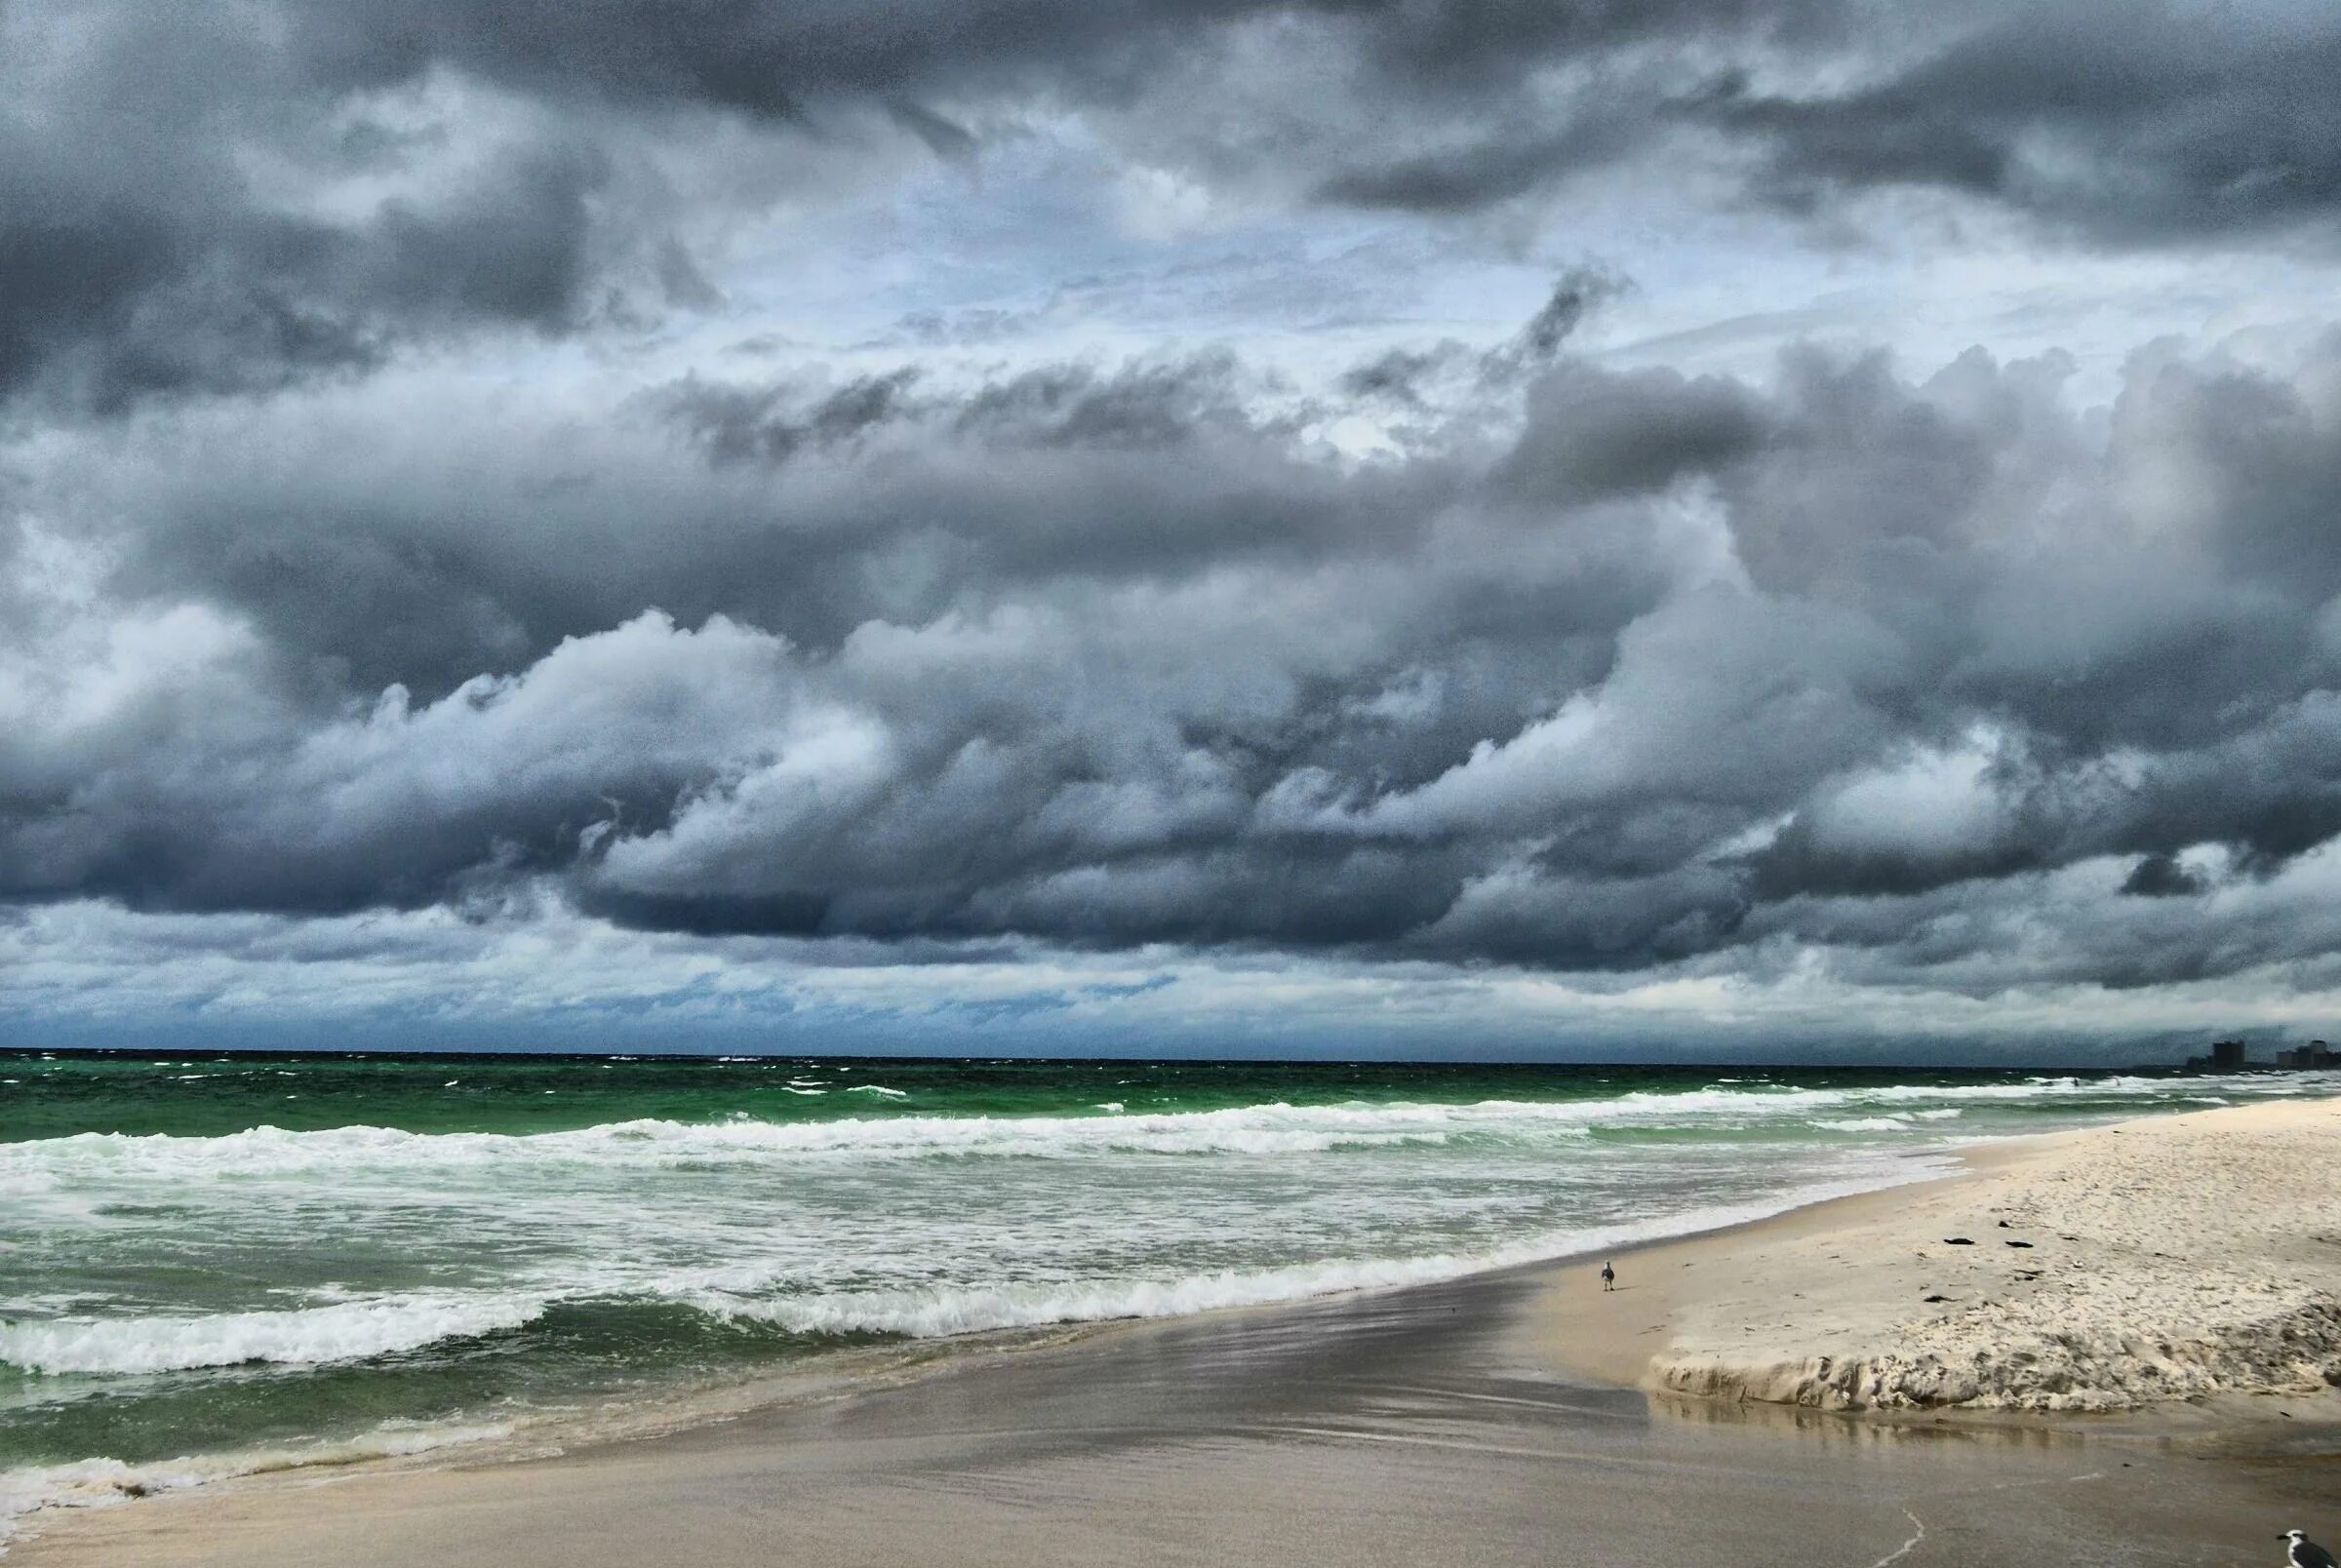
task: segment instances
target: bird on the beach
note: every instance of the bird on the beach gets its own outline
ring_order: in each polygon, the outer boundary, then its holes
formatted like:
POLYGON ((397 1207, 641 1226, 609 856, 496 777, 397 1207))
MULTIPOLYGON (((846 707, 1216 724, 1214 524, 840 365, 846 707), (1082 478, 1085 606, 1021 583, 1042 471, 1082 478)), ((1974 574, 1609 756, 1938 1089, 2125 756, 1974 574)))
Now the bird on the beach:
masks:
POLYGON ((2277 1538, 2288 1543, 2286 1557, 2292 1568, 2341 1568, 2333 1554, 2306 1538, 2304 1531, 2294 1528, 2277 1538))

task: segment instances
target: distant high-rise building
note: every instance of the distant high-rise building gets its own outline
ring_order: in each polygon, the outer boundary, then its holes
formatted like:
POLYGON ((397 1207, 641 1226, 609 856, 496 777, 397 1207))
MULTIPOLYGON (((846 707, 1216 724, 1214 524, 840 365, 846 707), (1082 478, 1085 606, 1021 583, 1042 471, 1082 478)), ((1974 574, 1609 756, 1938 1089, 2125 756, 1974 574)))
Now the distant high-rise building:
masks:
POLYGON ((2299 1070, 2328 1070, 2340 1065, 2324 1040, 2313 1040, 2306 1045, 2278 1052, 2277 1065, 2281 1068, 2299 1070))
POLYGON ((2238 1039, 2215 1041, 2211 1048, 2211 1065, 2214 1071, 2228 1072, 2242 1070, 2246 1065, 2244 1041, 2238 1039))

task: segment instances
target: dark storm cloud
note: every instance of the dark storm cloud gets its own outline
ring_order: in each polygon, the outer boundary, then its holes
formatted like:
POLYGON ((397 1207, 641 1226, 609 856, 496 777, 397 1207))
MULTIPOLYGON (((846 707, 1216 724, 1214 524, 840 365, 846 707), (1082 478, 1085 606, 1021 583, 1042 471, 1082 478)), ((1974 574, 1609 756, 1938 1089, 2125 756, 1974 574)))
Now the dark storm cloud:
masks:
POLYGON ((265 197, 240 157, 278 156, 312 166, 287 184, 394 173, 406 149, 311 125, 318 141, 287 145, 284 97, 306 89, 189 10, 63 6, 0 12, 0 79, 15 113, 0 120, 0 398, 36 390, 57 402, 112 412, 153 395, 264 391, 308 375, 372 368, 412 337, 480 323, 554 331, 580 319, 594 263, 588 204, 607 190, 610 169, 591 144, 525 137, 485 152, 472 168, 417 191, 384 198, 360 215, 330 217, 265 197))
POLYGON ((1707 166, 1774 205, 1808 212, 1874 188, 1922 187, 2003 206, 2057 228, 2125 245, 2329 226, 2341 192, 2341 123, 2323 105, 2341 64, 2341 24, 2328 7, 2130 7, 2115 26, 2093 6, 1915 9, 1885 18, 1842 0, 1574 3, 1205 0, 1010 0, 881 7, 721 0, 673 5, 267 0, 230 9, 80 1, 0 11, 0 91, 16 112, 0 123, 0 396, 110 412, 164 395, 264 392, 307 377, 367 371, 413 342, 482 331, 563 333, 714 307, 721 299, 680 232, 794 190, 892 177, 871 125, 932 157, 966 161, 994 125, 1036 103, 1080 107, 1110 146, 1268 201, 1342 203, 1451 216, 1550 193, 1575 175, 1642 160, 1647 172, 1707 166), (715 124, 747 128, 756 156, 709 152, 715 124))
POLYGON ((1350 397, 1362 400, 1390 400, 1415 409, 1424 407, 1421 385, 1426 379, 1449 370, 1459 361, 1478 358, 1459 344, 1452 342, 1431 350, 1393 348, 1341 373, 1338 388, 1350 397))
POLYGON ((1690 172, 1720 198, 1839 217, 1870 192, 1921 190, 2020 216, 2083 245, 2267 241, 2328 230, 2341 178, 2326 93, 2341 36, 2329 9, 1907 9, 1806 3, 1140 0, 893 5, 258 1, 229 11, 87 0, 0 15, 0 901, 97 898, 155 911, 491 910, 540 893, 628 926, 936 950, 947 942, 1225 946, 1608 971, 1775 972, 1825 949, 1863 980, 1961 988, 2222 974, 2313 957, 2330 922, 2292 919, 2341 856, 2341 336, 2300 345, 2281 368, 2148 344, 2101 415, 2074 412, 2060 356, 2004 363, 1979 350, 1923 376, 1880 353, 1796 347, 1763 379, 1603 366, 1573 336, 1622 284, 1580 270, 1506 342, 1395 347, 1309 386, 1214 348, 972 368, 929 348, 1015 335, 1027 317, 915 314, 901 363, 796 364, 783 342, 648 390, 593 378, 537 401, 441 369, 479 334, 568 335, 637 347, 665 313, 726 308, 725 220, 981 153, 1024 108, 1079 114, 1097 148, 1273 206, 1328 202, 1450 217, 1551 194, 1589 171, 1690 172))
POLYGON ((1738 73, 1722 76, 1678 105, 1680 113, 1761 147, 1763 194, 1799 208, 1848 190, 1889 186, 1932 187, 1989 199, 2054 225, 2123 244, 2188 239, 2232 242, 2241 234, 2309 222, 2328 231, 2341 199, 2341 119, 2328 110, 2329 85, 2341 71, 2341 15, 2324 6, 2200 7, 2147 3, 2119 13, 2082 6, 2028 8, 1847 90, 1766 92, 1738 73))
MULTIPOLYGON (((249 615, 305 678, 377 690, 395 681, 428 701, 481 671, 519 669, 565 638, 606 630, 654 605, 691 625, 722 611, 827 650, 874 613, 923 620, 993 588, 1075 575, 1122 583, 1251 559, 1413 549, 1458 482, 1444 448, 1416 464, 1359 477, 1319 459, 1294 438, 1311 406, 1219 351, 1103 364, 1048 365, 950 388, 906 367, 844 379, 687 377, 638 400, 587 461, 552 427, 516 447, 512 412, 451 419, 430 400, 363 431, 301 408, 202 415, 76 481, 95 509, 169 519, 117 566, 119 591, 141 596, 199 589, 249 615), (678 442, 705 462, 679 464, 678 442)), ((1612 539, 1567 588, 1570 612, 1607 627, 1654 596, 1658 575, 1612 539)), ((1448 630, 1509 642, 1556 608, 1540 585, 1502 582, 1448 609, 1448 630)), ((1472 360, 1461 381, 1519 372, 1528 335, 1472 360)), ((1571 272, 1537 320, 1579 308, 1590 283, 1571 272)), ((1664 463, 1670 438, 1658 430, 1635 436, 1644 460, 1664 463)), ((1664 479, 1637 468, 1613 487, 1640 490, 1664 479)), ((1589 467, 1567 481, 1597 496, 1606 481, 1589 467)), ((1644 394, 1636 407, 1658 422, 1676 416, 1644 394)))
POLYGON ((2187 870, 2168 852, 2161 852, 2142 857, 2122 885, 2121 891, 2126 894, 2151 897, 2169 897, 2199 894, 2206 890, 2206 879, 2187 870))
POLYGON ((1416 409, 1428 408, 1425 396, 1443 382, 1450 393, 1458 377, 1472 376, 1485 388, 1516 382, 1550 366, 1590 312, 1632 289, 1629 281, 1596 267, 1580 266, 1563 272, 1546 302, 1515 335, 1491 349, 1477 351, 1450 339, 1429 348, 1392 348, 1340 373, 1336 385, 1345 396, 1369 403, 1386 401, 1416 409))
POLYGON ((1650 140, 1654 129, 1646 121, 1589 106, 1569 112, 1571 122, 1553 132, 1515 127, 1494 128, 1462 145, 1425 153, 1406 153, 1360 167, 1343 168, 1318 183, 1314 194, 1329 203, 1449 216, 1466 214, 1547 189, 1563 177, 1615 163, 1650 140))
POLYGON ((1793 214, 1823 214, 1865 192, 1914 188, 1966 198, 2018 214, 2055 234, 2104 245, 2233 244, 2247 236, 2304 230, 2329 242, 2341 208, 2341 123, 2324 101, 2341 67, 2341 15, 2319 3, 2214 8, 2158 0, 2120 12, 2081 4, 1865 11, 1823 6, 1771 14, 1771 30, 1746 12, 1645 17, 1647 27, 1590 40, 1525 31, 1513 59, 1523 79, 1553 71, 1533 92, 1510 93, 1503 69, 1471 79, 1451 63, 1433 78, 1454 93, 1436 112, 1339 155, 1314 190, 1329 201, 1451 216, 1550 191, 1572 176, 1635 159, 1670 158, 1678 170, 1692 152, 1669 128, 1696 128, 1753 198, 1793 214))
POLYGON ((1238 395, 1256 387, 1222 356, 1209 354, 1113 367, 1050 366, 950 393, 897 372, 831 384, 690 378, 635 401, 586 456, 550 424, 520 444, 511 413, 443 424, 435 406, 375 425, 355 448, 339 423, 299 409, 210 414, 81 483, 94 509, 170 515, 116 569, 120 591, 144 596, 200 586, 247 614, 304 671, 377 689, 394 680, 432 699, 483 669, 519 669, 565 638, 605 630, 654 605, 692 624, 726 611, 827 650, 875 612, 924 620, 991 586, 1077 573, 1127 581, 1232 556, 1355 546, 1410 532, 1421 477, 1363 487, 1295 447, 1287 417, 1252 413, 1238 395), (224 451, 201 433, 216 421, 243 432, 224 451))
MULTIPOLYGON (((1073 6, 1058 0, 917 0, 894 6, 687 0, 651 11, 617 0, 480 7, 465 0, 396 0, 359 9, 311 0, 279 0, 294 54, 311 79, 342 87, 378 86, 443 63, 535 91, 587 93, 628 101, 696 101, 784 120, 801 119, 839 95, 981 89, 1085 77, 1101 99, 1138 91, 1168 51, 1193 45, 1199 33, 1264 19, 1290 19, 1358 52, 1381 78, 1467 93, 1517 80, 1549 60, 1587 52, 1718 35, 1803 42, 1837 31, 1843 0, 1569 0, 1557 4, 1463 0, 1429 7, 1383 0, 1124 0, 1073 6)), ((910 98, 894 100, 929 133, 955 143, 960 127, 910 98)))
POLYGON ((1034 367, 978 380, 911 372, 684 380, 625 405, 582 446, 568 420, 485 422, 442 404, 355 452, 308 404, 216 407, 104 435, 108 460, 24 473, 45 523, 104 543, 93 588, 44 598, 43 571, 13 572, 12 652, 54 694, 13 715, 0 745, 0 877, 15 899, 102 896, 143 909, 316 912, 484 902, 537 885, 618 923, 683 931, 915 943, 977 938, 1319 950, 1615 971, 1727 963, 1753 973, 1820 945, 1867 976, 1963 988, 2233 970, 2299 956, 2306 938, 2272 912, 2221 922, 2326 876, 2341 819, 2341 548, 2316 510, 2341 456, 2341 336, 2309 346, 2284 373, 2160 346, 2140 353, 2104 417, 2072 412, 2057 358, 2003 364, 1974 353, 1916 381, 1879 356, 1793 350, 1767 382, 1607 369, 1569 354, 1559 331, 1586 284, 1573 277, 1516 341, 1440 370, 1396 452, 1346 457, 1319 440, 1325 422, 1388 403, 1381 364, 1307 397, 1223 354, 1034 367), (2056 944, 2016 934, 2053 908, 2056 944))
POLYGON ((897 415, 919 373, 914 368, 904 368, 885 374, 863 377, 823 396, 800 412, 785 406, 786 387, 746 387, 706 383, 693 377, 669 389, 656 401, 719 464, 744 461, 784 462, 808 447, 825 447, 849 441, 897 415))

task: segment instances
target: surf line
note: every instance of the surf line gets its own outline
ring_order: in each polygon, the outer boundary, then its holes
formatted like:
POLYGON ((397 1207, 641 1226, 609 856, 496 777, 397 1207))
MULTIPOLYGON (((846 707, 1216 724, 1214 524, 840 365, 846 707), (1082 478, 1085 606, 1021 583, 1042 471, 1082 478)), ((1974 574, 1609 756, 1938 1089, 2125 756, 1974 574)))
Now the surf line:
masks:
POLYGON ((1909 1554, 1925 1539, 1926 1531, 1923 1522, 1915 1512, 1905 1508, 1905 1515, 1914 1527, 1915 1532, 1901 1547, 1873 1563, 1872 1568, 1885 1568, 1909 1554))
MULTIPOLYGON (((1979 1489, 1975 1492, 1940 1494, 1946 1496, 1975 1495, 2004 1490, 2091 1481, 2103 1478, 2103 1471, 2093 1471, 2072 1477, 2004 1483, 1979 1489)), ((1915 1511, 1905 1509, 1904 1513, 1916 1531, 1901 1547, 1873 1564, 1871 1568, 1884 1568, 1905 1556, 1918 1547, 1925 1537, 1925 1527, 1915 1511)))

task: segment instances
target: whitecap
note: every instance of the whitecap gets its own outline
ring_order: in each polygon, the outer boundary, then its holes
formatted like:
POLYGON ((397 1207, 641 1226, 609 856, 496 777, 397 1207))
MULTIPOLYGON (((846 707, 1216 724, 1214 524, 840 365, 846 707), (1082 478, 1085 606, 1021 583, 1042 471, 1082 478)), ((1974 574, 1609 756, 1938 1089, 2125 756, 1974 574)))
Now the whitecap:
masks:
POLYGON ((258 1362, 299 1365, 350 1361, 409 1351, 442 1340, 472 1337, 526 1324, 543 1312, 542 1300, 499 1295, 377 1298, 302 1309, 184 1316, 83 1317, 0 1321, 0 1360, 39 1373, 149 1373, 258 1362))
MULTIPOLYGON (((659 1166, 685 1163, 953 1157, 1096 1158, 1130 1154, 1279 1156, 1482 1140, 1536 1145, 1604 1128, 1738 1126, 1770 1119, 1952 1118, 1972 1106, 2082 1095, 2124 1099, 2130 1085, 2161 1091, 2152 1080, 2060 1078, 2022 1083, 1639 1091, 1602 1100, 1361 1103, 1298 1106, 1277 1102, 1199 1112, 1013 1117, 907 1115, 803 1121, 730 1120, 714 1124, 645 1118, 541 1133, 421 1133, 361 1125, 295 1132, 267 1125, 213 1137, 87 1133, 0 1145, 0 1194, 50 1194, 98 1182, 240 1181, 359 1170, 382 1176, 423 1175, 491 1166, 659 1166)), ((874 1082, 824 1090, 799 1078, 787 1086, 800 1096, 838 1092, 903 1101, 906 1091, 874 1082)))
POLYGON ((1847 1178, 1813 1183, 1753 1202, 1694 1208, 1652 1221, 1550 1233, 1488 1250, 1386 1258, 1341 1259, 1256 1270, 1227 1270, 1176 1277, 965 1283, 914 1288, 828 1292, 759 1298, 701 1288, 677 1291, 677 1296, 722 1318, 751 1318, 813 1336, 878 1333, 926 1338, 1073 1322, 1165 1316, 1427 1283, 1521 1264, 1602 1252, 1748 1222, 1828 1198, 1925 1180, 1946 1173, 1947 1163, 1899 1159, 1847 1178))

